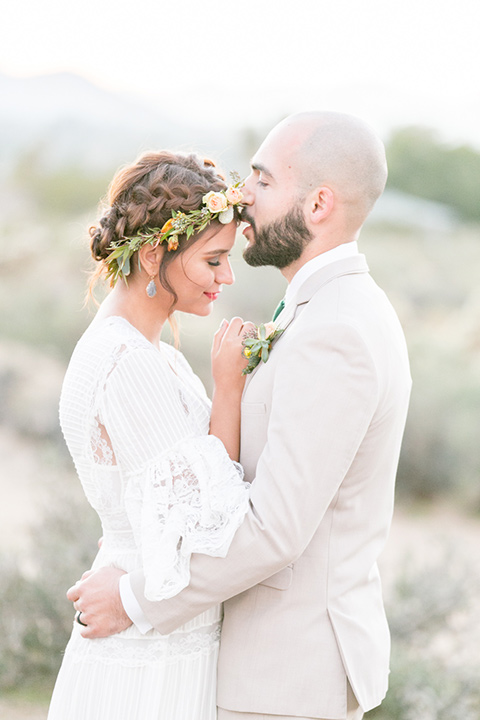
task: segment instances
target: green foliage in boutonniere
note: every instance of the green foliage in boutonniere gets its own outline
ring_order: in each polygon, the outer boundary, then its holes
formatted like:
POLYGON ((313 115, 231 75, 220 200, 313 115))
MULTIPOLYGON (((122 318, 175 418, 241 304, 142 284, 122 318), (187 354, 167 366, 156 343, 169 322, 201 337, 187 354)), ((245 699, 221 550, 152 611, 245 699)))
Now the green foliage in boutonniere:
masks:
POLYGON ((283 329, 277 330, 275 323, 271 322, 270 323, 262 324, 257 328, 255 335, 246 337, 243 341, 243 356, 249 360, 248 364, 241 373, 244 375, 251 373, 260 362, 267 362, 273 341, 283 333, 283 329))

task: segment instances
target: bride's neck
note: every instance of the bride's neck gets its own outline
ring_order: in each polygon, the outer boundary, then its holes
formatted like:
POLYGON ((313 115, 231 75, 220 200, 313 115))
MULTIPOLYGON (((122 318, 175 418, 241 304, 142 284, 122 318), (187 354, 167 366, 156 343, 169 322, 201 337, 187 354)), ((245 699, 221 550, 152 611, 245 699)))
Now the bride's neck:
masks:
POLYGON ((151 298, 147 295, 145 289, 135 282, 131 281, 128 286, 120 279, 98 309, 97 317, 102 318, 113 316, 119 316, 125 319, 140 332, 153 344, 158 346, 163 326, 168 318, 169 310, 165 299, 157 296, 151 298))

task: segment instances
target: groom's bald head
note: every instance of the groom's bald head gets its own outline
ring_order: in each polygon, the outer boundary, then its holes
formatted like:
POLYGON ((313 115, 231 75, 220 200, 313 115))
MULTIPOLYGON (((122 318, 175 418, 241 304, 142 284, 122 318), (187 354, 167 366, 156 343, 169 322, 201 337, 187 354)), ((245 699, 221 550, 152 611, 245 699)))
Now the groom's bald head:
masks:
POLYGON ((304 197, 317 187, 325 185, 331 188, 339 201, 343 203, 353 222, 363 222, 384 189, 387 177, 387 168, 383 143, 368 125, 356 117, 336 112, 308 112, 290 116, 277 125, 265 140, 281 155, 281 160, 292 173, 292 179, 298 190, 299 197, 304 197))

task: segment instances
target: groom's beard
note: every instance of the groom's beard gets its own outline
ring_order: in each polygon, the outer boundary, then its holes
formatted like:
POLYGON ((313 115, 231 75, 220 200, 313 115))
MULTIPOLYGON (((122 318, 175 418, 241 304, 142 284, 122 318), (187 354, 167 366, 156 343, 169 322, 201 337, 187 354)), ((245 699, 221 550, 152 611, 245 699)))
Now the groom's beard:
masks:
POLYGON ((272 266, 282 269, 299 259, 305 247, 314 238, 305 223, 304 217, 300 207, 296 206, 287 212, 283 217, 272 222, 257 230, 253 220, 244 207, 242 214, 242 220, 250 222, 254 236, 254 243, 247 246, 243 254, 245 261, 252 266, 272 266))

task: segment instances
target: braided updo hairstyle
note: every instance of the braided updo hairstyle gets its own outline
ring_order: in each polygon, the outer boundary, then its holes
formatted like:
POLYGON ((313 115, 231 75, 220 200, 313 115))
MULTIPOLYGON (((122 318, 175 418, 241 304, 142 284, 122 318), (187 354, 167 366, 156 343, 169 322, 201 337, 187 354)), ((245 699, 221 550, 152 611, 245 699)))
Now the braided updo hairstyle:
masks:
MULTIPOLYGON (((101 264, 94 276, 93 283, 106 269, 105 260, 110 253, 109 247, 113 241, 118 242, 124 237, 130 237, 150 228, 161 228, 172 215, 172 210, 187 212, 201 208, 203 196, 209 192, 225 190, 227 186, 224 180, 218 173, 212 160, 204 160, 193 154, 185 155, 164 151, 145 153, 134 163, 119 170, 109 186, 106 211, 95 226, 89 228, 92 257, 101 264)), ((159 281, 172 294, 174 303, 177 298, 167 279, 166 270, 171 261, 198 240, 200 234, 195 234, 187 240, 185 236, 180 236, 179 248, 175 251, 165 252, 159 270, 159 281)), ((132 262, 132 272, 135 272, 136 263, 132 262)))

